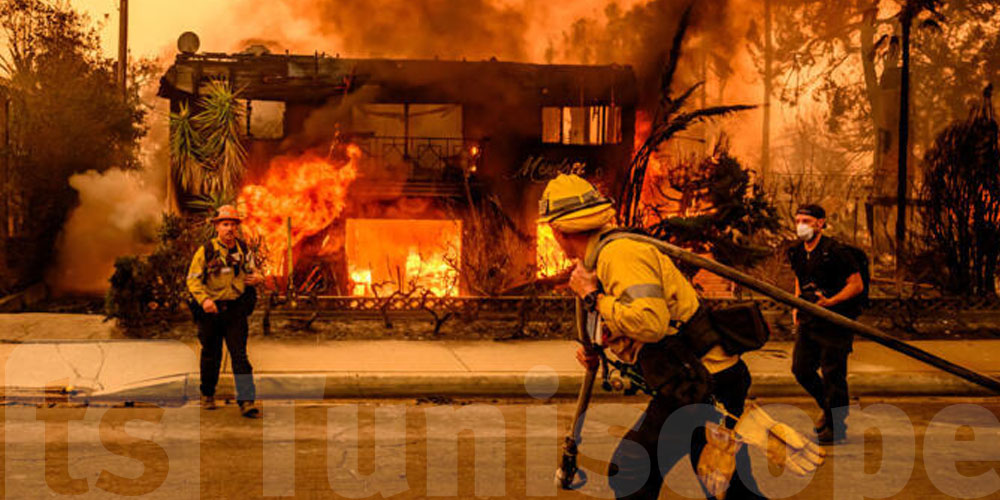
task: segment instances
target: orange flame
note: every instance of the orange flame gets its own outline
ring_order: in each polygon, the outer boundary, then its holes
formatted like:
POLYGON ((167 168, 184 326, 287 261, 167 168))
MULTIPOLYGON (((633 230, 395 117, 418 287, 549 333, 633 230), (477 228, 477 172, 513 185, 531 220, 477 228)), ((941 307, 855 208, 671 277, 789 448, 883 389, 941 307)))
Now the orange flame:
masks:
MULTIPOLYGON (((666 194, 675 195, 679 193, 671 189, 668 177, 670 157, 662 145, 650 154, 640 195, 640 208, 653 206, 661 208, 666 207, 671 211, 679 209, 676 202, 668 198, 666 194)), ((636 112, 635 152, 639 150, 652 131, 652 120, 648 113, 640 110, 636 112)), ((646 227, 659 221, 658 217, 652 212, 648 210, 641 210, 642 218, 639 222, 646 227)))
POLYGON ((553 276, 558 274, 573 266, 573 262, 567 257, 555 239, 550 225, 546 223, 539 223, 537 227, 536 254, 536 277, 543 277, 553 276))
POLYGON ((403 293, 427 291, 436 296, 452 296, 458 293, 458 270, 460 266, 461 222, 455 220, 395 219, 348 219, 346 225, 346 249, 352 294, 359 296, 386 296, 398 291, 403 293))
POLYGON ((312 155, 295 158, 285 157, 273 159, 263 183, 244 186, 237 200, 247 215, 243 224, 244 230, 262 237, 268 256, 264 269, 265 274, 284 274, 286 270, 279 268, 287 253, 288 238, 285 219, 291 218, 292 249, 305 238, 315 235, 327 228, 339 217, 345 208, 348 189, 357 176, 357 163, 362 154, 360 148, 350 144, 347 148, 347 159, 342 162, 334 162, 312 155))

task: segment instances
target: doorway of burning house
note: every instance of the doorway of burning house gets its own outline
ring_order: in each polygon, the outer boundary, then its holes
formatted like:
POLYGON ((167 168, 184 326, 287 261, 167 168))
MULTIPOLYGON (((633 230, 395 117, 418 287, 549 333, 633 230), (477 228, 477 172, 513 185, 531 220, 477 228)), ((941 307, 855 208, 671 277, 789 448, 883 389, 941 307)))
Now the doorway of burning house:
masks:
POLYGON ((407 295, 427 293, 440 297, 458 295, 462 253, 462 221, 452 219, 356 219, 348 218, 346 222, 345 248, 352 296, 385 296, 395 293, 407 295))

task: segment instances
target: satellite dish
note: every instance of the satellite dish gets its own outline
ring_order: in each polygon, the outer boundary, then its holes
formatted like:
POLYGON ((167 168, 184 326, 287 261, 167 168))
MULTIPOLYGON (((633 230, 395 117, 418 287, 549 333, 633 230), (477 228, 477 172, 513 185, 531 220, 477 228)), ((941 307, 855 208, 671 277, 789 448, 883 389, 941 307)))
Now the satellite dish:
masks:
POLYGON ((188 31, 182 34, 178 39, 177 46, 179 51, 185 54, 193 54, 197 52, 200 46, 200 38, 193 32, 188 31))

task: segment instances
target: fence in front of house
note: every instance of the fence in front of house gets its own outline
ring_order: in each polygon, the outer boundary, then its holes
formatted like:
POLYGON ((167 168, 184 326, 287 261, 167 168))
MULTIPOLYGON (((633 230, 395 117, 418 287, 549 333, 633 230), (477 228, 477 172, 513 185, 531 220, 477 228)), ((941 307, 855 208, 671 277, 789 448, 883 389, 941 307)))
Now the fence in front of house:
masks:
MULTIPOLYGON (((430 312, 449 313, 472 319, 510 319, 515 318, 539 320, 564 318, 571 321, 574 309, 573 298, 564 296, 484 297, 437 297, 432 295, 416 296, 395 295, 387 297, 300 297, 293 308, 278 297, 262 298, 270 303, 258 308, 277 318, 319 319, 330 318, 374 318, 386 315, 398 316, 420 316, 430 312)), ((935 298, 873 298, 861 320, 878 324, 887 328, 918 331, 929 323, 941 328, 966 329, 1000 328, 1000 298, 939 297, 935 298)), ((744 298, 707 298, 702 301, 709 308, 721 307, 744 300, 756 300, 769 322, 779 330, 788 330, 791 324, 791 308, 768 298, 748 297, 744 298)))

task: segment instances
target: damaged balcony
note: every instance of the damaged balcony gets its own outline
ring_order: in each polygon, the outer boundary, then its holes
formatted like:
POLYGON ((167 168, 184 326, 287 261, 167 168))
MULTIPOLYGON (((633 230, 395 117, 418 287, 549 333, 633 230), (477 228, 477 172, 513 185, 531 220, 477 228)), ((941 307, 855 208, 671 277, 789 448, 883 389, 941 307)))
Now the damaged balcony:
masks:
POLYGON ((368 103, 354 105, 350 111, 350 118, 342 125, 350 131, 341 135, 339 140, 357 145, 363 153, 358 180, 353 188, 355 194, 363 196, 377 196, 384 193, 406 196, 463 197, 465 179, 477 171, 482 149, 478 141, 465 140, 463 126, 463 106, 451 103, 405 103, 368 103))
POLYGON ((351 136, 346 139, 360 148, 364 156, 360 163, 359 178, 351 189, 356 195, 369 197, 387 193, 406 196, 454 197, 464 196, 464 182, 467 176, 476 172, 481 152, 480 142, 453 138, 417 137, 351 136))

